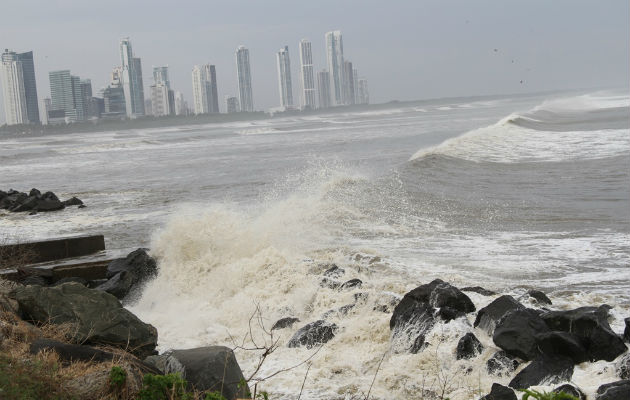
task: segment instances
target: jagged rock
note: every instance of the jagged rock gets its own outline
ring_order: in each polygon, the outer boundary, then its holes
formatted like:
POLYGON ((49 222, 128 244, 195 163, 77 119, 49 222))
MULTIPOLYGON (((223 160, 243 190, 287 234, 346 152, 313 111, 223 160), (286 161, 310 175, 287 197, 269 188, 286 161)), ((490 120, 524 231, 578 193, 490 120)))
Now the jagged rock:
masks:
POLYGON ((524 389, 543 384, 556 384, 561 382, 570 380, 573 374, 574 363, 570 358, 550 356, 543 354, 538 357, 516 375, 509 384, 510 387, 517 389, 524 389))
POLYGON ((537 341, 537 335, 549 331, 549 329, 536 311, 531 309, 518 309, 508 314, 500 320, 494 332, 493 340, 496 345, 507 352, 524 360, 531 360, 535 358, 540 354, 537 341))
POLYGON ((589 359, 593 361, 601 360, 612 361, 622 354, 627 351, 627 347, 619 336, 613 332, 608 323, 608 306, 602 306, 598 307, 583 307, 567 311, 552 311, 542 314, 541 317, 551 330, 569 332, 581 338, 583 343, 587 350, 589 359))
POLYGON ((108 264, 106 275, 108 281, 100 285, 96 289, 108 292, 120 299, 124 298, 136 287, 140 284, 157 275, 157 265, 155 260, 149 256, 145 249, 138 249, 126 255, 127 257, 114 260, 108 264))
POLYGON ((289 347, 296 347, 305 346, 309 349, 317 345, 326 343, 334 337, 338 328, 336 324, 327 322, 323 320, 319 320, 306 325, 298 330, 289 341, 287 345, 289 347))
POLYGON ((323 275, 330 278, 338 278, 342 276, 345 272, 345 270, 341 268, 334 264, 333 263, 331 267, 325 271, 324 271, 323 275))
POLYGON ((489 290, 479 286, 475 286, 473 287, 466 287, 459 289, 462 291, 466 292, 466 291, 480 294, 484 296, 492 296, 497 294, 496 292, 489 290))
POLYGON ((527 293, 530 297, 534 298, 537 302, 544 304, 551 305, 552 303, 550 299, 548 298, 546 294, 541 291, 532 289, 527 292, 527 293))
POLYGON ((517 301, 511 296, 507 295, 503 295, 493 301, 485 307, 479 310, 474 323, 474 327, 478 327, 484 330, 489 334, 492 334, 498 322, 508 313, 515 310, 524 309, 524 306, 517 301))
POLYGON ((602 385, 597 389, 597 395, 596 400, 615 400, 630 399, 630 380, 622 380, 602 385))
POLYGON ((589 356, 586 348, 581 338, 574 334, 568 332, 554 331, 537 334, 536 339, 540 351, 545 354, 552 355, 563 356, 572 359, 575 364, 578 364, 589 360, 589 356))
POLYGON ((405 296, 395 308, 390 321, 390 328, 392 331, 392 340, 403 343, 403 347, 407 347, 406 351, 416 352, 423 348, 425 335, 432 329, 435 324, 435 319, 434 317, 435 309, 427 303, 417 301, 411 297, 405 296))
POLYGON ((279 320, 273 325, 272 330, 283 329, 288 327, 292 327, 295 323, 301 321, 297 318, 291 317, 286 317, 279 320))
POLYGON ((419 334, 414 340, 409 350, 410 354, 416 354, 421 351, 428 346, 428 342, 425 341, 425 335, 423 334, 419 334))
POLYGON ((50 350, 54 351, 58 354, 61 361, 68 363, 74 361, 89 361, 100 362, 109 361, 114 358, 114 354, 112 353, 102 351, 89 346, 63 343, 58 341, 41 338, 43 339, 38 339, 31 343, 29 350, 30 354, 37 354, 43 350, 50 350))
POLYGON ((324 287, 332 289, 337 289, 341 287, 341 282, 336 281, 332 279, 325 277, 320 280, 319 286, 320 284, 320 287, 324 287))
POLYGON ((56 211, 65 208, 64 204, 58 200, 49 199, 47 200, 39 200, 37 204, 34 208, 35 211, 42 212, 56 211))
POLYGON ((83 201, 82 201, 76 197, 73 197, 69 199, 62 202, 66 206, 72 206, 76 205, 79 206, 84 204, 83 201))
POLYGON ((36 208, 37 208, 38 205, 40 201, 37 197, 31 196, 29 196, 20 203, 16 203, 14 207, 9 210, 12 212, 19 212, 30 211, 36 208))
POLYGON ((42 196, 41 194, 41 199, 49 201, 54 201, 58 202, 60 201, 59 199, 53 192, 49 191, 47 192, 45 192, 42 196))
POLYGON ((486 363, 486 368, 489 374, 501 376, 507 376, 512 374, 518 367, 520 363, 516 358, 510 355, 502 350, 495 353, 486 363))
POLYGON ((625 341, 630 342, 630 317, 624 319, 625 324, 624 337, 625 341))
POLYGON ((517 400, 517 397, 513 390, 507 387, 501 385, 497 383, 493 383, 491 390, 489 394, 481 398, 480 400, 517 400))
POLYGON ((630 379, 630 352, 622 357, 616 365, 616 367, 617 375, 622 379, 630 379))
POLYGON ((211 346, 184 350, 176 350, 166 353, 166 359, 164 370, 166 374, 179 372, 188 383, 189 388, 209 392, 217 391, 228 400, 233 400, 237 398, 249 398, 249 389, 245 386, 239 387, 244 376, 232 350, 223 346, 211 346))
POLYGON ((465 315, 465 313, 461 311, 448 307, 442 307, 437 310, 437 316, 439 316, 443 321, 448 322, 455 319, 466 316, 465 315))
POLYGON ((457 288, 445 282, 440 282, 431 292, 429 299, 429 303, 436 308, 447 308, 464 313, 474 312, 476 309, 470 298, 457 288))
POLYGON ((156 346, 157 340, 157 331, 154 327, 139 320, 134 314, 123 308, 120 302, 113 296, 105 292, 88 289, 80 284, 71 282, 55 287, 28 286, 16 289, 14 295, 25 318, 39 323, 68 324, 74 325, 73 338, 75 342, 89 344, 103 344, 115 346, 125 349, 139 356, 146 356, 152 354, 156 346))
POLYGON ((563 392, 566 394, 572 395, 573 396, 580 400, 586 400, 586 397, 584 393, 578 388, 577 387, 570 384, 564 384, 554 389, 553 392, 558 393, 563 392))
POLYGON ((160 374, 165 375, 166 364, 169 356, 165 354, 160 355, 153 355, 146 357, 143 361, 145 364, 157 370, 160 374))
POLYGON ((86 279, 79 277, 67 277, 59 280, 53 284, 53 286, 57 286, 70 282, 75 282, 80 284, 84 286, 88 286, 88 282, 86 279))
POLYGON ((41 193, 38 189, 34 188, 32 188, 28 196, 31 197, 41 197, 41 193))
POLYGON ((345 282, 341 285, 340 290, 345 290, 355 288, 359 288, 361 287, 363 282, 359 279, 352 279, 350 280, 345 282))
POLYGON ((459 341, 457 345, 456 352, 456 360, 464 359, 468 359, 472 358, 476 356, 483 351, 483 346, 481 343, 473 333, 469 332, 462 337, 459 341))

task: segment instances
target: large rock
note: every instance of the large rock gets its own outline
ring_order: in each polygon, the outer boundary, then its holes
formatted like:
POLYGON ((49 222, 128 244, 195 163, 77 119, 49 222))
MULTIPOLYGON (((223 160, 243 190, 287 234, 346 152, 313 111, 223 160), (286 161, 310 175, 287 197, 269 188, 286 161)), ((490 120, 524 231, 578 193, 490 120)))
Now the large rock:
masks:
POLYGON ((503 295, 493 301, 485 307, 479 310, 474 323, 474 327, 478 327, 484 330, 491 335, 495 329, 496 325, 504 316, 510 312, 526 308, 511 296, 507 295, 503 295))
POLYGON ((626 346, 621 338, 612 331, 608 322, 608 306, 601 306, 599 307, 583 307, 567 311, 552 311, 542 314, 541 317, 551 330, 569 332, 581 338, 583 343, 587 350, 588 356, 591 361, 603 360, 612 361, 627 350, 626 346))
POLYGON ((465 359, 469 359, 474 357, 483 351, 483 346, 474 334, 469 332, 462 337, 459 341, 457 345, 456 352, 456 360, 465 359))
POLYGON ((556 384, 561 382, 570 380, 573 374, 574 365, 572 360, 568 358, 548 356, 543 354, 537 358, 515 376, 508 385, 516 389, 526 389, 532 386, 556 384))
POLYGON ((510 354, 525 360, 531 360, 537 357, 540 353, 537 340, 537 335, 550 331, 549 329, 536 311, 531 309, 518 309, 506 315, 498 324, 494 332, 493 340, 496 345, 510 354))
POLYGON ((481 398, 480 400, 517 400, 517 397, 513 390, 507 387, 501 385, 497 383, 493 383, 491 390, 489 394, 481 398))
POLYGON ((549 305, 553 304, 552 303, 545 293, 539 290, 532 289, 527 292, 527 293, 530 297, 534 299, 539 303, 549 305))
POLYGON ((489 374, 501 376, 508 376, 512 374, 518 367, 520 363, 516 358, 502 350, 495 353, 486 363, 486 368, 489 374))
POLYGON ((630 317, 624 319, 625 324, 624 335, 623 335, 626 342, 630 342, 630 317))
POLYGON ((274 330, 283 329, 288 327, 292 327, 295 323, 301 321, 297 318, 293 317, 286 317, 284 318, 279 319, 281 320, 276 321, 271 330, 274 330))
POLYGON ((630 399, 630 380, 622 380, 602 385, 597 389, 597 393, 596 400, 615 400, 630 399))
POLYGON ((476 286, 472 287, 465 287, 460 289, 461 291, 466 292, 472 292, 485 296, 492 296, 497 294, 496 292, 489 290, 479 286, 476 286))
POLYGON ((630 379, 630 353, 625 355, 617 362, 616 367, 617 375, 622 379, 630 379))
POLYGON ((577 387, 573 385, 569 384, 564 384, 554 389, 553 392, 558 393, 564 393, 573 396, 579 400, 586 400, 586 395, 577 387))
POLYGON ((149 256, 145 249, 137 249, 129 254, 124 258, 114 260, 108 265, 106 275, 108 281, 96 288, 102 290, 114 295, 120 299, 124 298, 136 287, 157 275, 157 264, 155 260, 149 256))
POLYGON ((536 341, 541 352, 548 355, 554 355, 567 357, 573 360, 574 364, 578 364, 589 360, 589 356, 582 340, 579 336, 568 332, 556 331, 547 332, 536 335, 536 341))
POLYGON ((442 282, 435 286, 430 295, 429 302, 434 308, 448 308, 465 314, 466 313, 474 312, 476 309, 469 297, 457 288, 445 282, 442 282))
POLYGON ((425 338, 426 334, 432 329, 436 322, 434 317, 435 309, 427 303, 417 301, 410 297, 405 296, 395 308, 390 321, 390 328, 392 332, 392 339, 399 351, 408 351, 412 353, 416 353, 424 348, 425 338))
POLYGON ((143 322, 130 312, 122 307, 121 303, 113 296, 105 292, 89 289, 77 283, 67 283, 56 287, 29 286, 15 290, 14 295, 25 318, 41 323, 64 324, 73 324, 72 337, 77 343, 112 345, 129 351, 141 357, 153 354, 157 341, 157 330, 152 326, 143 322))
POLYGON ((287 345, 289 347, 298 347, 305 346, 309 349, 317 345, 326 343, 334 337, 338 328, 336 324, 327 322, 323 320, 319 320, 306 325, 298 330, 289 341, 287 345))
POLYGON ((237 398, 249 398, 249 390, 246 386, 239 386, 244 379, 242 371, 231 349, 223 346, 211 346, 184 350, 176 350, 166 353, 166 359, 164 365, 165 374, 178 373, 188 382, 189 388, 204 392, 218 392, 228 400, 233 400, 237 398))

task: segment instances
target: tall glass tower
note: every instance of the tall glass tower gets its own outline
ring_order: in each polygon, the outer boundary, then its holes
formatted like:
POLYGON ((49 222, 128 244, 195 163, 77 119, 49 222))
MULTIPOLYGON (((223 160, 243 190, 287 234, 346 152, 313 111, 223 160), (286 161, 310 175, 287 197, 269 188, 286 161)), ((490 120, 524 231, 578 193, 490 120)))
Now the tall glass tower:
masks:
POLYGON ((292 84, 289 51, 288 46, 286 46, 277 53, 277 63, 278 71, 279 87, 281 106, 286 108, 293 106, 292 84))
POLYGON ((330 89, 332 101, 334 105, 339 105, 344 104, 344 67, 343 44, 341 31, 332 31, 325 34, 328 70, 330 75, 330 89))
POLYGON ((120 42, 122 77, 123 90, 125 95, 126 107, 126 113, 129 118, 134 118, 145 114, 144 103, 144 91, 143 87, 141 61, 140 58, 134 57, 131 44, 129 38, 123 38, 120 42))
POLYGON ((300 65, 301 63, 300 73, 302 88, 302 105, 304 109, 316 109, 316 100, 314 75, 311 42, 306 39, 301 40, 299 45, 300 53, 300 65))
POLYGON ((241 111, 247 112, 251 112, 254 110, 253 101, 250 65, 249 50, 243 46, 239 46, 236 52, 237 73, 239 93, 239 99, 241 111))
POLYGON ((0 76, 2 80, 6 120, 9 125, 15 124, 36 123, 40 123, 39 109, 32 51, 23 53, 16 53, 5 49, 1 57, 1 65, 0 76))

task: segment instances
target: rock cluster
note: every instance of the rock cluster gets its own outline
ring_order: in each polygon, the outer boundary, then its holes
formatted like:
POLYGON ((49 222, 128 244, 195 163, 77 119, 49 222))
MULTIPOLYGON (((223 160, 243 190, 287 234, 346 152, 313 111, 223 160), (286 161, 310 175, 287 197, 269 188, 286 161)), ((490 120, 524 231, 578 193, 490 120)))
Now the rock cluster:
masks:
POLYGON ((28 194, 11 189, 7 192, 0 190, 0 209, 5 209, 11 212, 29 212, 32 214, 39 212, 44 212, 60 210, 68 206, 79 206, 79 208, 85 207, 82 201, 75 197, 62 201, 52 192, 49 191, 42 194, 38 189, 33 188, 28 194))

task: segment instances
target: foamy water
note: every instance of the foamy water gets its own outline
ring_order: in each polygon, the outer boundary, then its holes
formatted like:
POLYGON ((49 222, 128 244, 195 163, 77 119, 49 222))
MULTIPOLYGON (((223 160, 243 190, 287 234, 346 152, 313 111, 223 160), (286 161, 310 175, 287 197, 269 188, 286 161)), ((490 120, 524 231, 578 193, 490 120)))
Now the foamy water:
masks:
MULTIPOLYGON (((427 338, 430 346, 419 354, 403 354, 391 340, 389 326, 390 313, 374 309, 395 302, 414 287, 438 277, 460 287, 477 285, 512 295, 531 307, 525 291, 532 287, 546 291, 558 309, 607 303, 612 306, 611 327, 621 333, 625 316, 629 316, 630 248, 630 149, 626 94, 601 93, 429 101, 377 110, 196 126, 0 140, 0 188, 53 190, 63 197, 78 195, 89 207, 33 216, 0 214, 0 236, 39 238, 80 233, 105 233, 108 248, 124 250, 147 245, 158 260, 160 271, 130 310, 159 329, 159 350, 219 344, 232 346, 251 332, 248 322, 258 308, 260 319, 253 319, 252 332, 257 343, 271 340, 266 333, 277 319, 290 316, 301 319, 293 328, 273 331, 279 345, 255 377, 261 378, 310 360, 259 384, 277 399, 296 399, 307 371, 303 399, 348 399, 366 396, 378 369, 370 395, 371 399, 414 398, 443 391, 452 399, 470 399, 487 392, 494 381, 505 384, 515 375, 498 377, 485 374, 485 363, 497 349, 485 332, 472 328, 473 316, 434 326, 427 338), (324 317, 340 327, 334 339, 318 350, 286 348, 286 343, 297 328, 324 317), (363 287, 343 292, 320 286, 321 274, 331 262, 345 269, 342 281, 359 277, 363 287), (471 329, 486 347, 475 359, 455 361, 454 352, 458 339, 471 329), (337 310, 354 303, 347 315, 337 310)), ((601 384, 615 380, 614 363, 600 362, 577 365, 572 380, 590 396, 601 384)), ((255 371, 259 352, 236 350, 246 377, 255 371)), ((468 293, 478 310, 494 298, 468 293)))

